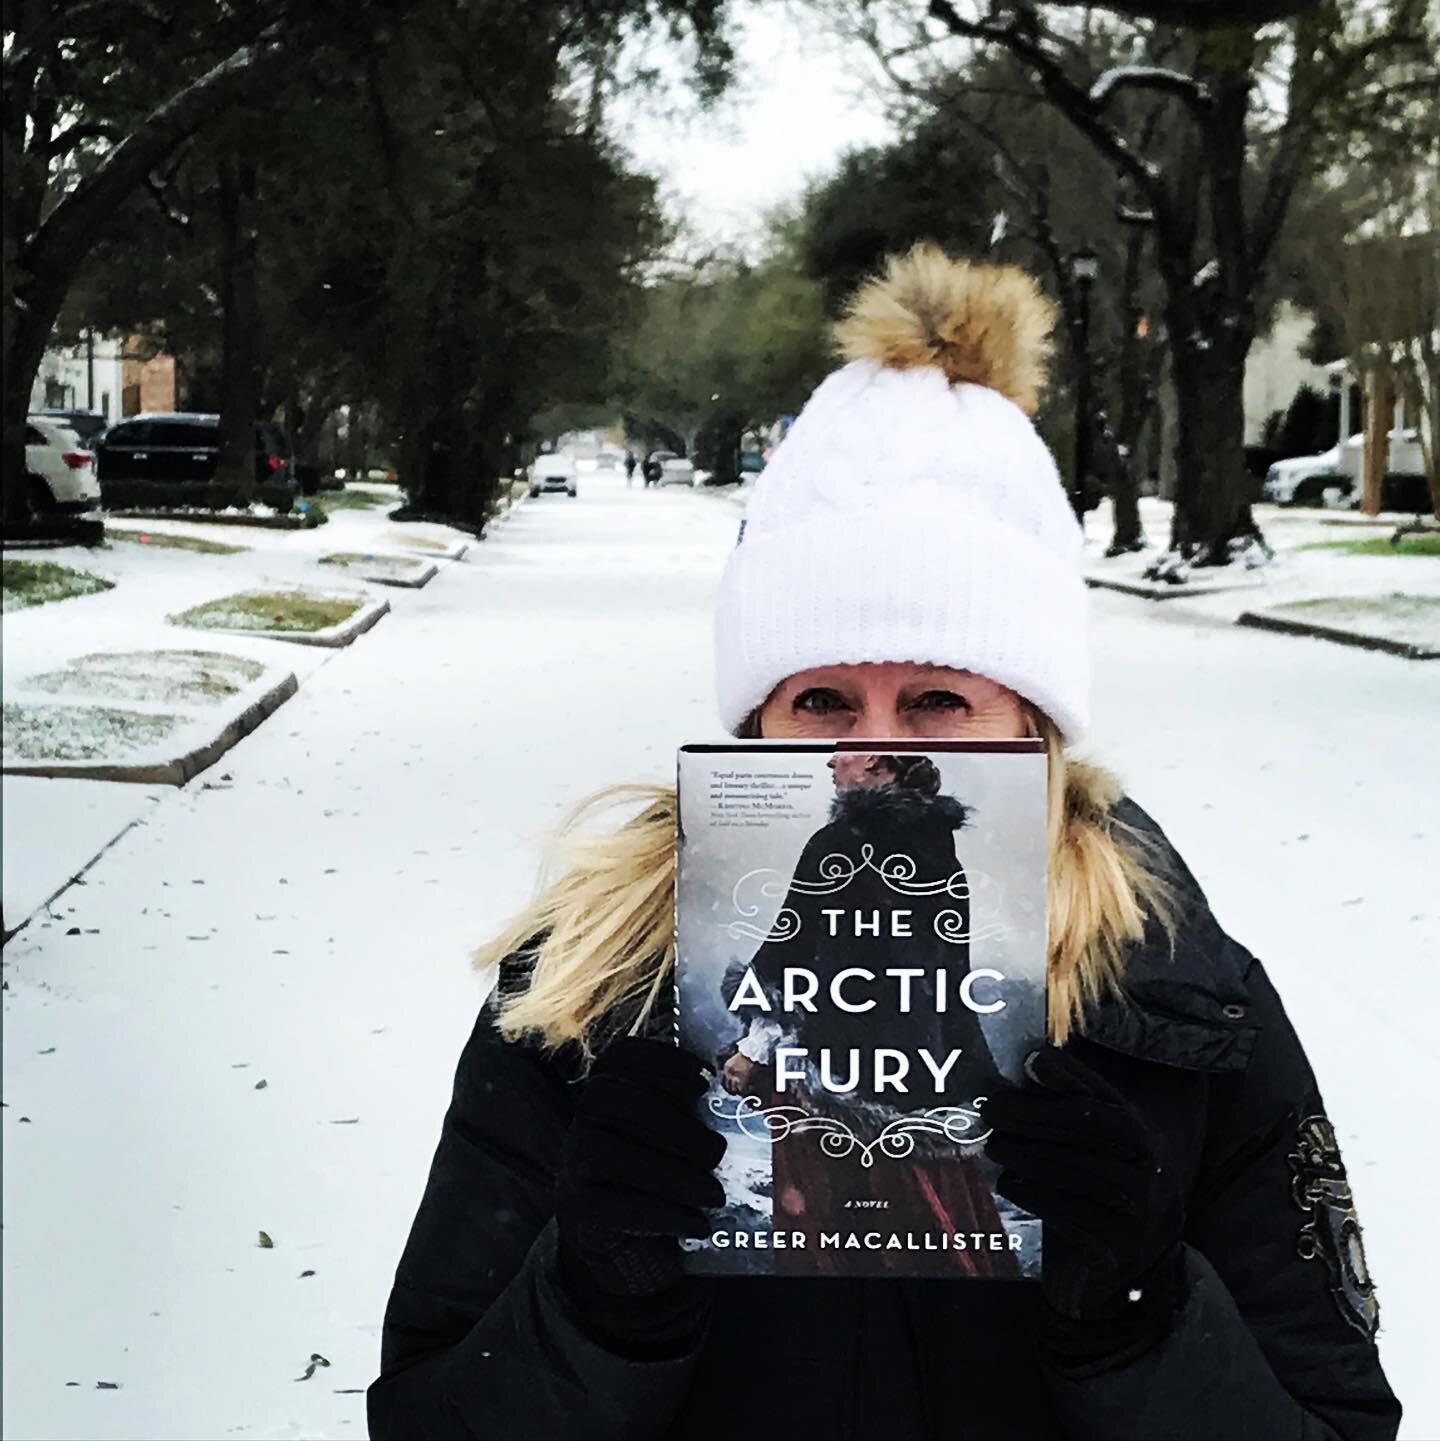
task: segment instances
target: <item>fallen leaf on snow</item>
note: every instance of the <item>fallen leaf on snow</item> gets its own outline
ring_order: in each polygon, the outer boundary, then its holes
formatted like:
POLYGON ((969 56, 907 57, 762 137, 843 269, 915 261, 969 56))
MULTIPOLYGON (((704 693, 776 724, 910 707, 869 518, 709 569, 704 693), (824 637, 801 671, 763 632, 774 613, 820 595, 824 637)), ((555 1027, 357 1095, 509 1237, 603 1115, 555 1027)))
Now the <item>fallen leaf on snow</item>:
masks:
POLYGON ((309 1362, 303 1375, 294 1379, 298 1382, 310 1379, 318 1367, 329 1367, 330 1362, 318 1353, 312 1353, 309 1362))
POLYGON ((263 1230, 258 1231, 258 1243, 259 1247, 268 1249, 273 1248, 274 1244, 273 1239, 263 1230))

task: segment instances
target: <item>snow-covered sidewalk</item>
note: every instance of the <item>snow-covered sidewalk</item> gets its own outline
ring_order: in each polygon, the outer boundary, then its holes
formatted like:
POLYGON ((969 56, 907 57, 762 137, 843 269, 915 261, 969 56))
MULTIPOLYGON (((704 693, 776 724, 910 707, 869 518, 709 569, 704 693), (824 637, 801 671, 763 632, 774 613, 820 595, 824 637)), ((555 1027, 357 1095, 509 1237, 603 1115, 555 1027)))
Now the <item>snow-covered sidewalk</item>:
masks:
MULTIPOLYGON (((171 624, 166 617, 236 592, 275 588, 400 606, 396 587, 367 583, 364 576, 319 561, 330 554, 403 555, 428 569, 435 559, 467 543, 469 538, 437 524, 394 525, 381 510, 337 510, 327 525, 300 531, 162 521, 112 520, 109 528, 136 536, 98 552, 76 547, 34 553, 7 552, 7 563, 45 560, 112 581, 113 590, 8 612, 3 623, 6 703, 54 704, 56 698, 29 683, 37 676, 53 677, 82 656, 163 651, 203 651, 236 658, 247 669, 245 688, 230 703, 187 705, 160 686, 152 698, 141 685, 123 695, 95 693, 94 703, 162 717, 177 715, 183 723, 149 745, 137 740, 132 751, 109 758, 159 764, 206 745, 250 705, 273 695, 292 673, 301 683, 330 657, 325 650, 225 632, 196 630, 171 624), (234 553, 207 553, 144 542, 175 536, 240 548, 234 553)), ((2 782, 7 838, 3 914, 12 930, 147 806, 141 796, 109 797, 71 780, 61 783, 7 775, 2 782)), ((57 698, 63 705, 84 701, 78 683, 57 698)))
MULTIPOLYGON (((646 490, 595 474, 579 498, 530 501, 350 650, 328 655, 281 712, 224 758, 225 784, 167 792, 62 901, 55 921, 38 921, 5 948, 4 1430, 15 1437, 353 1437, 365 1434, 363 1390, 377 1370, 381 1312, 480 996, 466 953, 530 892, 538 836, 581 794, 616 779, 668 779, 678 742, 713 736, 709 600, 735 530, 735 509, 696 492, 646 490)), ((1207 886, 1222 922, 1265 960, 1309 1049, 1347 1155, 1383 1303, 1385 1363, 1407 1407, 1406 1436, 1440 1435, 1440 1383, 1429 1360, 1432 1280, 1417 1258, 1417 1213, 1437 1181, 1422 1105, 1439 1050, 1427 1017, 1440 998, 1440 908, 1433 883, 1440 667, 1237 628, 1150 602, 1095 591, 1098 748, 1169 831, 1207 886)), ((325 551, 358 549, 334 524, 321 530, 325 551)))

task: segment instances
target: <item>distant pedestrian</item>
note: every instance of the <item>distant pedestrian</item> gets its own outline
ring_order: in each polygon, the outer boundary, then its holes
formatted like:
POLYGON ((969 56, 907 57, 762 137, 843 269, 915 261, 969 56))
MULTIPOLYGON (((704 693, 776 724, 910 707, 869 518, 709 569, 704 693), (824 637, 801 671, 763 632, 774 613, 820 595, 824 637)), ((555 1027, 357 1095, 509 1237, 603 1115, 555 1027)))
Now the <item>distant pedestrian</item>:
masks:
POLYGON ((627 486, 633 482, 633 476, 639 462, 633 451, 627 448, 625 455, 624 464, 627 486))

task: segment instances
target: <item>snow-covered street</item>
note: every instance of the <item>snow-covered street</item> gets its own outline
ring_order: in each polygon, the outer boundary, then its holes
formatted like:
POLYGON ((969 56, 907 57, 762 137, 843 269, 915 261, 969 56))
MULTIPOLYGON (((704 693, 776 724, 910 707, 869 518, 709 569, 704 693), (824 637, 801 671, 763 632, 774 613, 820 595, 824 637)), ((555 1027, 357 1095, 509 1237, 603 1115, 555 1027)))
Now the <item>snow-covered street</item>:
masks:
MULTIPOLYGON (((574 799, 613 780, 669 780, 678 743, 713 736, 709 602, 740 513, 726 497, 587 474, 578 497, 529 500, 423 590, 393 592, 391 616, 348 650, 308 657, 298 695, 183 791, 135 789, 136 825, 4 951, 4 1382, 7 1436, 18 1438, 363 1437, 364 1390, 377 1371, 381 1313, 481 992, 466 955, 529 892, 543 832, 574 799)), ((1265 961, 1311 1054, 1350 1168, 1382 1304, 1382 1352, 1412 1439, 1440 1436, 1440 1382, 1431 1363, 1433 1270, 1419 1216, 1440 1175, 1428 1142, 1427 1087, 1440 1053, 1429 1011, 1440 1003, 1439 665, 1231 626, 1219 609, 1093 591, 1098 751, 1164 826, 1207 888, 1221 922, 1265 961)))

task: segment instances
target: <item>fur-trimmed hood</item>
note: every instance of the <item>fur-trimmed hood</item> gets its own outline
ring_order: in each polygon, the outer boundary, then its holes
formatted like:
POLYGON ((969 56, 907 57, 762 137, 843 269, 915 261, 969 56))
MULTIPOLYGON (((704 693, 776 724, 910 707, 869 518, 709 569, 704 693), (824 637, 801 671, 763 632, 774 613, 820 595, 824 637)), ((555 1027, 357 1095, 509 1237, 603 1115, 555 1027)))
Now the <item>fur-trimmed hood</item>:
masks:
POLYGON ((833 802, 830 813, 830 821, 863 832, 879 829, 904 828, 928 822, 942 824, 951 832, 966 826, 972 808, 945 794, 931 796, 914 789, 889 784, 877 787, 853 787, 840 791, 833 802))

